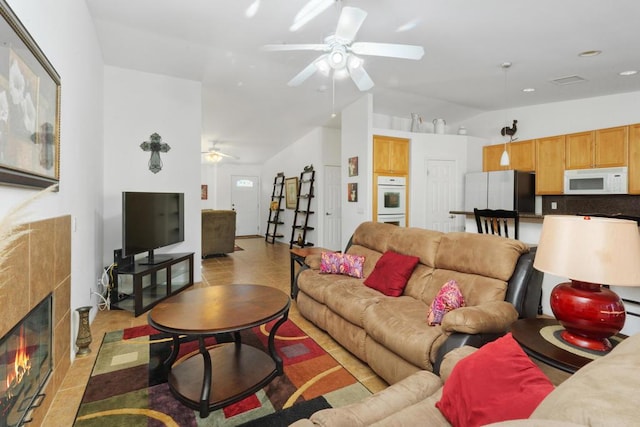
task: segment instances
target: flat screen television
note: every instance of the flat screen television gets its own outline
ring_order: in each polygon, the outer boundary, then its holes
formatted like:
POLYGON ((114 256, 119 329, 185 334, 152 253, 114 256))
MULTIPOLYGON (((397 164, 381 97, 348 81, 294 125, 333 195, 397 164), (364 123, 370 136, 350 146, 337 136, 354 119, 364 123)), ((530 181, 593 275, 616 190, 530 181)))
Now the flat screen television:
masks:
POLYGON ((147 258, 137 261, 141 264, 157 264, 172 259, 171 254, 154 255, 154 250, 166 246, 184 241, 184 193, 136 192, 122 192, 122 257, 129 257, 141 253, 148 252, 147 258))

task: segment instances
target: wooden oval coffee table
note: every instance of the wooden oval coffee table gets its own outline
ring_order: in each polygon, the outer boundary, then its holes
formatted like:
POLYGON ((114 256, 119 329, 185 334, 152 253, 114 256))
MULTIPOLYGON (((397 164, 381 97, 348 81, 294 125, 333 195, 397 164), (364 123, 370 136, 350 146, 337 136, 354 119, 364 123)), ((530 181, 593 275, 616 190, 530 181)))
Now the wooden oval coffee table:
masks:
POLYGON ((172 334, 173 344, 171 355, 164 363, 168 371, 168 384, 175 397, 185 405, 199 411, 201 419, 207 417, 210 412, 247 397, 266 385, 275 377, 283 374, 283 363, 275 349, 274 339, 278 328, 287 320, 291 299, 282 291, 266 286, 242 284, 234 284, 188 290, 167 299, 156 305, 148 315, 149 324, 160 331, 172 334), (279 319, 268 334, 268 353, 241 342, 239 332, 279 319), (199 352, 174 366, 180 347, 180 334, 195 337, 199 340, 199 352), (204 341, 206 337, 222 333, 233 333, 234 342, 220 344, 207 349, 204 341))

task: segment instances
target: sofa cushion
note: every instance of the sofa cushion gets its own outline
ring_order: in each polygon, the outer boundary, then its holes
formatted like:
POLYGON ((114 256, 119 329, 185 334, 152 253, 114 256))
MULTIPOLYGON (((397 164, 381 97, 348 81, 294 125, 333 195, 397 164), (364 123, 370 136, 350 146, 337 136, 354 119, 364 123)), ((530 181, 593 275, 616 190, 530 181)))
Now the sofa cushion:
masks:
POLYGON ((353 244, 347 252, 348 254, 355 255, 363 256, 365 260, 363 268, 363 277, 368 277, 374 269, 377 262, 383 254, 381 253, 366 247, 353 244))
POLYGON ((375 304, 383 297, 380 293, 375 290, 363 285, 362 280, 351 278, 352 279, 341 280, 338 285, 332 286, 330 291, 325 296, 325 304, 334 312, 359 327, 363 327, 363 320, 364 312, 370 305, 375 304))
POLYGON ((453 426, 480 426, 495 422, 529 417, 536 407, 555 388, 539 368, 532 362, 509 333, 493 342, 489 343, 457 363, 444 385, 441 399, 436 405, 453 426))
POLYGON ((357 227, 352 236, 352 244, 366 247, 376 251, 382 254, 387 251, 387 242, 391 235, 400 228, 391 224, 370 222, 364 222, 357 227))
POLYGON ((404 289, 416 265, 419 261, 419 257, 405 255, 390 251, 386 251, 378 261, 372 273, 365 279, 364 284, 383 293, 388 296, 396 297, 402 295, 404 289))
POLYGON ((387 248, 389 250, 408 255, 420 257, 420 263, 427 266, 434 267, 437 253, 441 237, 444 233, 437 231, 418 228, 398 228, 389 238, 387 248))
POLYGON ((439 245, 435 264, 435 268, 474 274, 507 281, 512 275, 518 260, 521 254, 528 252, 528 246, 520 241, 493 235, 462 232, 451 232, 443 235, 439 245))
POLYGON ((435 360, 437 350, 435 350, 447 337, 440 326, 429 327, 424 316, 429 307, 422 302, 407 296, 401 296, 396 298, 383 298, 376 304, 369 307, 364 314, 364 327, 368 335, 378 343, 421 369, 432 370, 432 361, 435 360))
POLYGON ((330 293, 333 286, 345 280, 360 280, 358 279, 354 279, 347 276, 327 274, 319 274, 319 270, 312 270, 308 269, 300 272, 297 279, 298 288, 305 293, 318 302, 325 304, 326 302, 326 296, 330 293))

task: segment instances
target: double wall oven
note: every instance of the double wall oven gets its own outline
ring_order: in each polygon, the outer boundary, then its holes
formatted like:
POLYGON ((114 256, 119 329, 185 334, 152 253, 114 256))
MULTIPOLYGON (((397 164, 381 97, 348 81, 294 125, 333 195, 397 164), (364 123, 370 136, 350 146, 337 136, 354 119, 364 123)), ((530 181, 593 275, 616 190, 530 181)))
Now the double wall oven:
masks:
POLYGON ((378 202, 377 205, 377 222, 389 223, 403 227, 406 227, 406 178, 395 176, 378 176, 377 183, 378 202))

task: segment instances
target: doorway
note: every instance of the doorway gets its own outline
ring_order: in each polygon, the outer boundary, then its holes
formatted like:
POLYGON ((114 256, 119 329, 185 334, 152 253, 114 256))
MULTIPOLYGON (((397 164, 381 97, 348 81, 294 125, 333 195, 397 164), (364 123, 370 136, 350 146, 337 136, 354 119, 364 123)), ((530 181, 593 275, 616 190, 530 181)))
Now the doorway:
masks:
POLYGON ((450 214, 450 211, 454 209, 456 205, 456 172, 457 164, 456 160, 442 160, 426 159, 426 183, 425 187, 426 213, 425 221, 427 229, 435 230, 445 232, 455 231, 455 215, 450 214))
POLYGON ((335 251, 341 250, 341 196, 340 198, 341 179, 340 166, 324 166, 324 195, 323 236, 323 242, 322 246, 328 249, 335 251))
POLYGON ((235 175, 231 175, 231 197, 232 209, 236 211, 236 236, 246 236, 259 235, 259 177, 255 176, 235 175))

